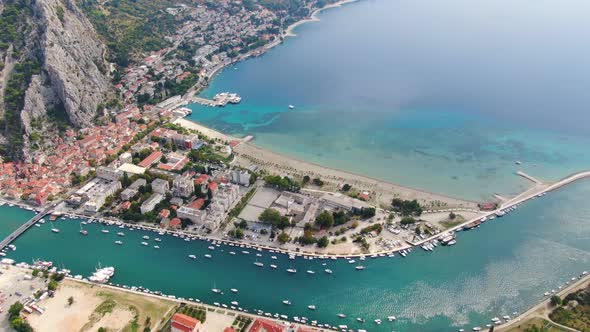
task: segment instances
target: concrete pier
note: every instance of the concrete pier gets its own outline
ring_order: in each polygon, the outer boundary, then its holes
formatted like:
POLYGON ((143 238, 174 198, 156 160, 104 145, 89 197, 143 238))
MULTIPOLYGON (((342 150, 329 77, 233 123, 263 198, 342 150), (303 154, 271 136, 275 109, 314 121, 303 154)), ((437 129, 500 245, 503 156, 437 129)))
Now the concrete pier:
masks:
POLYGON ((527 179, 537 184, 543 184, 543 182, 521 171, 518 171, 517 174, 518 175, 527 179))

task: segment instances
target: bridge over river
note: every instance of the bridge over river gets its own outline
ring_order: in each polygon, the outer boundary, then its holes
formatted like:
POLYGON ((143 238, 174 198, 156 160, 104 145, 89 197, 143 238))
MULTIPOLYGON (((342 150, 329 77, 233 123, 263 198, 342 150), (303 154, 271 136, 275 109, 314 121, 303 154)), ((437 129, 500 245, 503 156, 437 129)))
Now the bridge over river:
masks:
POLYGON ((59 202, 52 204, 48 207, 34 216, 26 222, 0 242, 0 251, 21 235, 27 230, 40 220, 45 216, 51 213, 51 212, 59 202))

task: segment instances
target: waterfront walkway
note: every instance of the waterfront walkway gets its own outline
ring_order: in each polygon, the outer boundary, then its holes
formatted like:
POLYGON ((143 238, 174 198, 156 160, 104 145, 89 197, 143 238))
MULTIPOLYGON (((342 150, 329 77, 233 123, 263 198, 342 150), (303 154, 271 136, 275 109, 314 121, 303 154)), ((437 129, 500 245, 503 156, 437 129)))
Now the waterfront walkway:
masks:
POLYGON ((53 209, 59 203, 54 203, 42 211, 38 213, 26 222, 4 239, 0 243, 0 251, 21 235, 32 226, 46 215, 50 214, 53 209))

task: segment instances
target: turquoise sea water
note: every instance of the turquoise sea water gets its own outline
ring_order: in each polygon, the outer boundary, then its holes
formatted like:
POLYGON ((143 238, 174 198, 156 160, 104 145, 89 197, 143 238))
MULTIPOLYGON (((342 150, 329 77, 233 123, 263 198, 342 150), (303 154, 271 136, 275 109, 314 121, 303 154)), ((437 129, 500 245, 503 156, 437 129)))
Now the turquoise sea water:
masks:
POLYGON ((140 286, 178 296, 198 298, 208 303, 238 301, 242 307, 295 316, 303 316, 332 324, 346 324, 353 328, 364 328, 370 331, 455 331, 461 327, 467 328, 488 323, 490 318, 523 311, 540 300, 544 292, 558 287, 584 270, 590 270, 590 206, 586 203, 590 193, 590 181, 584 181, 531 201, 509 215, 486 223, 477 230, 459 233, 457 246, 439 247, 431 254, 418 249, 407 257, 368 259, 363 263, 368 269, 359 271, 345 261, 290 259, 281 254, 275 261, 267 251, 258 259, 266 265, 262 268, 254 267, 255 251, 251 249, 249 255, 240 254, 241 249, 222 246, 208 251, 206 242, 195 241, 188 243, 171 236, 163 236, 161 244, 154 242, 155 233, 125 230, 126 235, 123 239, 115 235, 120 229, 109 226, 110 234, 100 233, 103 226, 96 224, 86 226, 89 236, 80 236, 78 221, 59 221, 32 228, 16 241, 17 251, 9 253, 9 258, 29 262, 34 258, 52 260, 55 264, 71 269, 73 274, 89 275, 98 264, 116 266, 116 274, 112 283, 140 286), (376 326, 372 320, 396 315, 399 321, 376 326), (144 234, 151 236, 149 248, 139 244, 144 234), (355 322, 355 317, 363 317, 368 321, 362 326, 355 322), (216 287, 222 289, 225 295, 213 294, 210 289, 216 287), (289 299, 294 304, 288 308, 280 302, 289 299), (297 274, 289 275, 286 268, 297 268, 297 274), (327 275, 322 272, 326 268, 333 269, 334 275, 327 275), (317 305, 316 312, 306 309, 309 304, 317 305), (51 232, 50 227, 59 227, 59 235, 51 232), (239 288, 239 294, 231 294, 229 288, 239 288), (347 319, 336 318, 338 313, 347 314, 347 319), (308 269, 316 270, 316 275, 305 274, 308 269), (114 244, 118 239, 125 241, 121 247, 114 244), (198 255, 197 260, 188 259, 189 254, 198 255), (273 270, 268 267, 274 263, 280 268, 273 270), (203 258, 206 253, 212 254, 212 259, 203 258), (159 250, 152 248, 156 244, 162 246, 159 250), (229 255, 233 249, 238 255, 229 255))
POLYGON ((298 35, 260 57, 247 60, 220 73, 202 95, 208 97, 223 91, 240 93, 242 104, 218 108, 190 105, 194 113, 188 118, 220 130, 239 135, 254 134, 256 145, 312 162, 359 173, 405 185, 465 198, 483 199, 496 192, 508 194, 520 191, 529 184, 513 174, 518 168, 540 178, 552 180, 590 167, 590 154, 586 151, 590 141, 588 129, 590 96, 585 87, 590 86, 590 47, 583 41, 590 24, 585 15, 590 4, 583 0, 551 1, 480 1, 476 4, 466 0, 437 1, 433 0, 366 0, 321 12, 319 21, 297 27, 298 35), (296 106, 294 110, 287 109, 289 104, 296 106))
POLYGON ((12 207, 5 205, 0 208, 0 240, 5 238, 34 215, 33 212, 14 206, 12 207))

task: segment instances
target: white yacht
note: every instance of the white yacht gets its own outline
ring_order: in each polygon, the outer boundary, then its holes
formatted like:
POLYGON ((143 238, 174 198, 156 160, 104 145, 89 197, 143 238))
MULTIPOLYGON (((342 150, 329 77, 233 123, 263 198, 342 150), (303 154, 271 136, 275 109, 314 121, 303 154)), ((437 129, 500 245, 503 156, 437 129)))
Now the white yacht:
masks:
POLYGON ((286 272, 292 273, 293 273, 293 274, 297 272, 296 269, 290 268, 286 270, 288 271, 286 272))
POLYGON ((255 264, 253 265, 259 266, 257 267, 262 267, 265 265, 262 263, 257 261, 253 263, 255 264))
POLYGON ((286 305, 291 305, 291 302, 288 300, 283 300, 282 303, 286 305))
POLYGON ((196 255, 190 254, 192 255, 188 255, 188 257, 192 259, 196 259, 197 258, 196 255))
POLYGON ((52 228, 51 231, 55 233, 59 233, 60 231, 60 230, 56 228, 52 228))
POLYGON ((122 241, 115 241, 115 244, 120 245, 124 244, 123 243, 122 241))
POLYGON ((309 305, 308 308, 310 310, 315 310, 316 308, 316 306, 314 305, 309 305))
POLYGON ((360 265, 358 266, 356 266, 355 269, 358 270, 363 270, 366 268, 364 266, 360 265))
POLYGON ((325 273, 330 274, 332 274, 334 272, 330 269, 325 269, 325 273))

